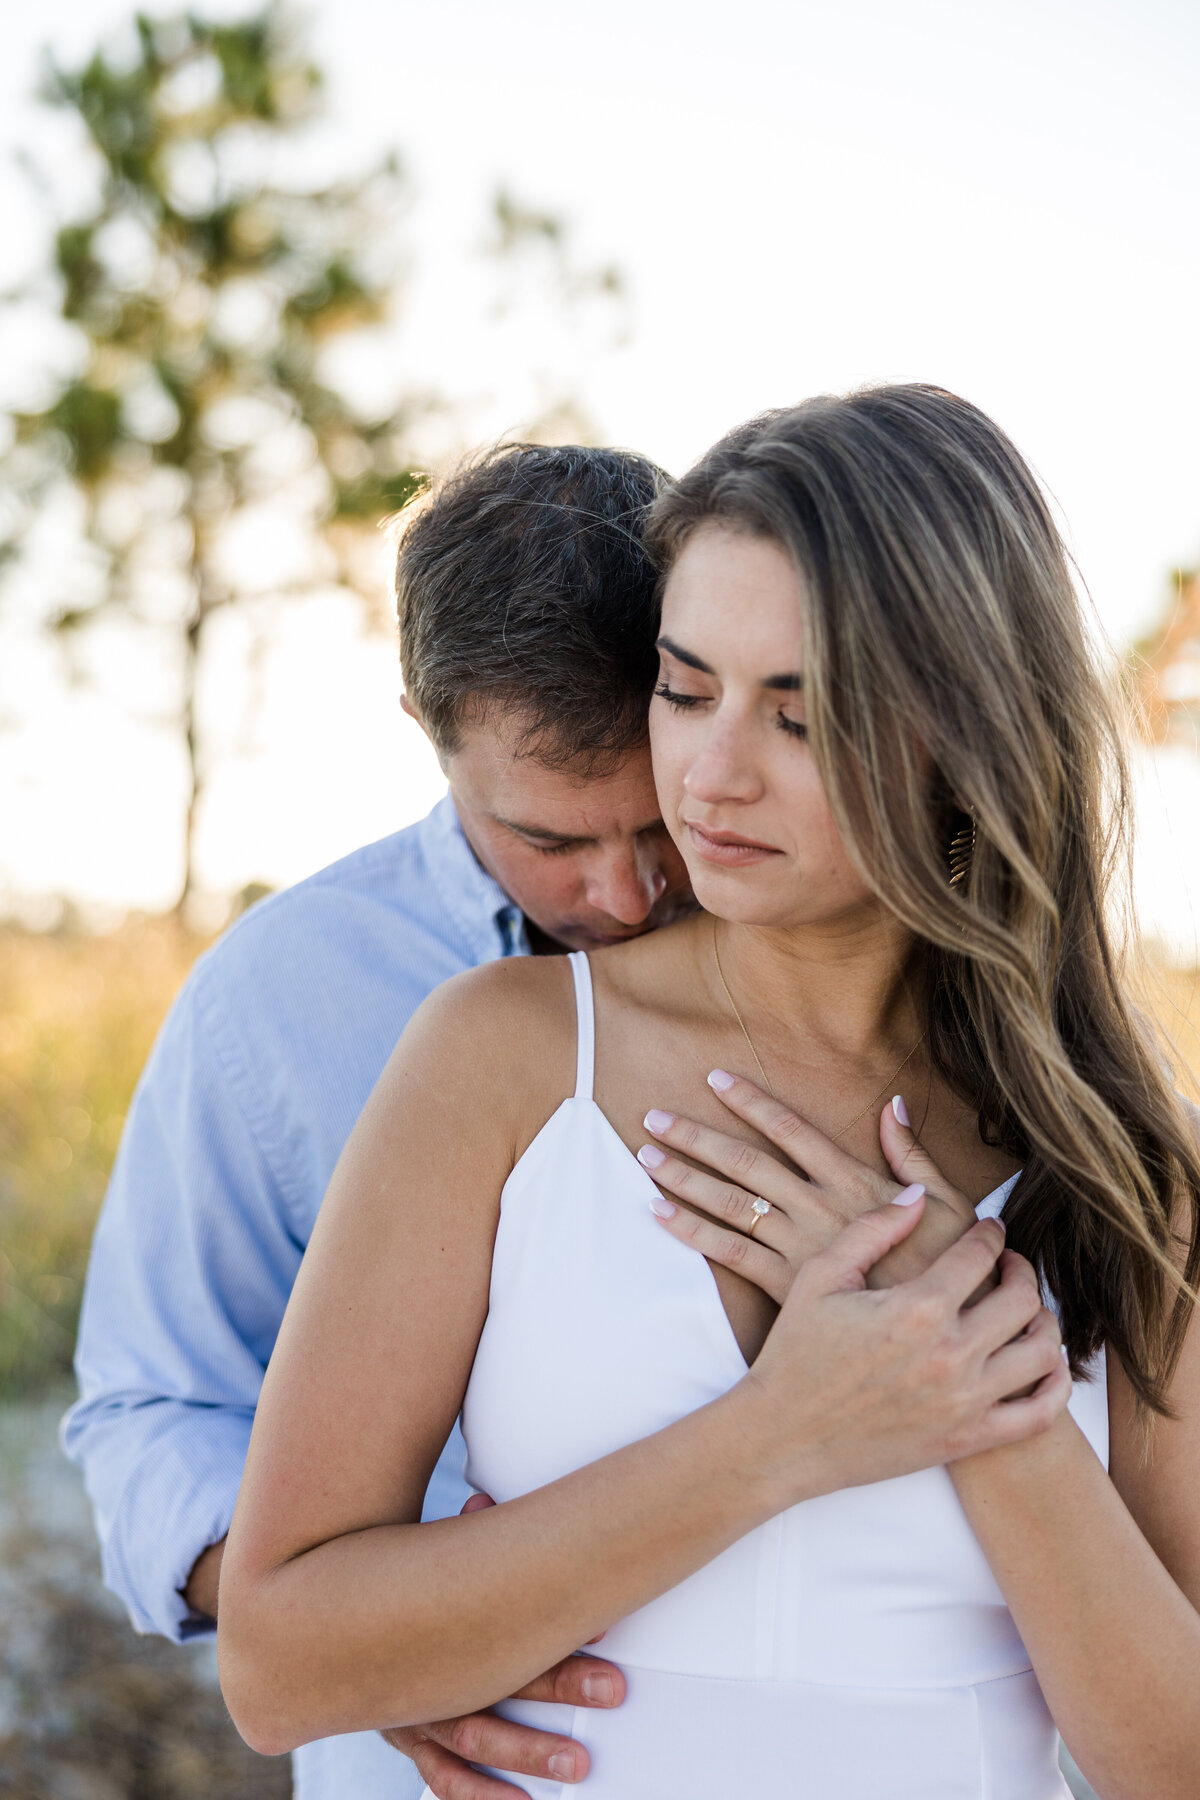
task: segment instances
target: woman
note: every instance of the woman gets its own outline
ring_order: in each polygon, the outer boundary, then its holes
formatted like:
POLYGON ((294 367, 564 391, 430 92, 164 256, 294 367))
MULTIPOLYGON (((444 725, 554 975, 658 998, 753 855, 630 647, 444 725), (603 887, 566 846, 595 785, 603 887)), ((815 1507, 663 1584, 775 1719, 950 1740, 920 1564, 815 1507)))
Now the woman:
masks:
POLYGON ((1120 988, 1102 916, 1112 849, 1104 781, 1120 759, 1053 523, 1029 473, 998 430, 966 403, 930 388, 887 388, 764 417, 726 438, 656 509, 651 538, 666 572, 652 746, 663 815, 686 859, 703 915, 597 956, 496 965, 440 989, 405 1035, 338 1167, 265 1386, 221 1585, 222 1673, 234 1718, 261 1749, 284 1749, 308 1736, 449 1715, 495 1700, 601 1630, 630 1687, 624 1707, 587 1721, 595 1800, 1038 1799, 1060 1793, 1049 1707, 1100 1792, 1170 1800, 1189 1791, 1200 1742, 1200 1528, 1192 1501, 1200 1465, 1200 1357, 1184 1287, 1197 1277, 1200 1163, 1194 1134, 1120 988), (459 1520, 417 1525, 427 1473, 461 1405, 473 1480, 502 1504, 459 1520), (1074 1385, 1029 1266, 991 1222, 1000 1211, 1057 1302, 1074 1385), (672 1214, 663 1188, 701 1207, 672 1214))

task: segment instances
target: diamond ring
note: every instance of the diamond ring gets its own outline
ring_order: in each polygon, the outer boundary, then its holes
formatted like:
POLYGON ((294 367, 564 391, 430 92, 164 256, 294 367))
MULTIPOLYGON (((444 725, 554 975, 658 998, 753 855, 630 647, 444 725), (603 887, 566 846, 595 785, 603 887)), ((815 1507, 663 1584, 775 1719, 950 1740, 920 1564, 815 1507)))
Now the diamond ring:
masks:
POLYGON ((747 1228, 747 1234, 752 1234, 763 1217, 771 1211, 771 1204, 761 1197, 757 1197, 752 1201, 751 1209, 753 1217, 747 1228))

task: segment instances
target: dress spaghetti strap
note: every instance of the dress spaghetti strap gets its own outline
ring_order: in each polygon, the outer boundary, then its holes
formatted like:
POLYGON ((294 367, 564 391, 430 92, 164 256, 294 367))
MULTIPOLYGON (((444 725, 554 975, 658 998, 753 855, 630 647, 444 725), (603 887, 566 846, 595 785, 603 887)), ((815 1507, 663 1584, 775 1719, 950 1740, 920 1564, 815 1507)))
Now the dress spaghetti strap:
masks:
POLYGON ((574 1099, 592 1100, 593 1095, 594 1063, 594 1001, 589 959, 586 952, 578 951, 569 954, 574 981, 577 1017, 577 1078, 574 1099))

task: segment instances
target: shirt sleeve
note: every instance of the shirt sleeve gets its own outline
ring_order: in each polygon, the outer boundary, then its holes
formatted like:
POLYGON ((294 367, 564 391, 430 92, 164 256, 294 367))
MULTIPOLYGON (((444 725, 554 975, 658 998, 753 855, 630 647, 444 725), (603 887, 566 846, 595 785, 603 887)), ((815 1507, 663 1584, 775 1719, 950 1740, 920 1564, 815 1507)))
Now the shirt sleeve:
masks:
POLYGON ((181 1591, 198 1556, 227 1533, 242 1472, 259 1389, 303 1252, 286 1200, 247 1116, 244 1076, 201 1005, 195 971, 167 1019, 135 1095, 92 1247, 75 1361, 81 1397, 63 1421, 62 1446, 83 1471, 100 1538, 105 1583, 124 1603, 136 1629, 181 1640, 213 1629, 186 1606, 181 1591))

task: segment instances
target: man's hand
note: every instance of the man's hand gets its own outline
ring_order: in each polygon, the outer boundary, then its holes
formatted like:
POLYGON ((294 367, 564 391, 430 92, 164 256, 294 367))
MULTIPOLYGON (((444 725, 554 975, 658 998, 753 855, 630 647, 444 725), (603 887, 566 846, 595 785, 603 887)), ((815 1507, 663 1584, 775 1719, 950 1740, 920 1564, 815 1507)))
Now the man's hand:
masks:
MULTIPOLYGON (((478 1772, 471 1764, 482 1763, 513 1773, 572 1783, 584 1780, 590 1760, 583 1746, 570 1738, 519 1725, 487 1711, 426 1725, 383 1731, 384 1740, 411 1759, 437 1800, 500 1800, 522 1791, 478 1772)), ((624 1676, 614 1665, 592 1657, 577 1655, 568 1657, 524 1688, 512 1698, 607 1709, 621 1703, 625 1694, 624 1676)), ((469 1498, 461 1511, 476 1512, 495 1503, 480 1493, 469 1498)))

